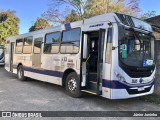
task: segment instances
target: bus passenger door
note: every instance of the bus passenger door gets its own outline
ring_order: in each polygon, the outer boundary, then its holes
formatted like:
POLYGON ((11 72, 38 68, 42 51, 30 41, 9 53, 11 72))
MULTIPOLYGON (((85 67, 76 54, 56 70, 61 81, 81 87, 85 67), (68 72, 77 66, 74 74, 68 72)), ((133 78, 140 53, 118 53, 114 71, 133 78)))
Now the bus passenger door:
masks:
POLYGON ((42 42, 43 38, 35 38, 34 41, 34 45, 32 59, 32 67, 39 68, 41 68, 41 54, 42 42))
POLYGON ((13 59, 14 47, 14 43, 12 41, 10 44, 10 62, 9 65, 10 63, 9 67, 10 65, 10 71, 13 72, 13 59))
POLYGON ((96 31, 91 31, 83 32, 83 37, 82 41, 81 54, 82 52, 81 59, 81 81, 82 91, 98 95, 101 95, 102 91, 101 93, 102 90, 100 86, 102 86, 102 71, 103 59, 104 43, 106 34, 106 30, 105 29, 101 29, 96 31))
POLYGON ((87 61, 88 61, 90 57, 89 54, 89 50, 88 52, 89 49, 88 44, 89 40, 89 36, 87 32, 82 32, 82 38, 83 36, 82 41, 81 45, 82 43, 81 48, 81 68, 80 73, 81 85, 84 89, 87 85, 88 81, 87 80, 87 73, 88 75, 87 67, 87 61))
POLYGON ((101 86, 102 88, 102 81, 103 75, 102 77, 103 73, 103 60, 104 50, 104 46, 106 35, 106 30, 104 29, 100 29, 99 34, 98 49, 98 56, 97 71, 97 94, 102 94, 100 92, 102 91, 101 86))

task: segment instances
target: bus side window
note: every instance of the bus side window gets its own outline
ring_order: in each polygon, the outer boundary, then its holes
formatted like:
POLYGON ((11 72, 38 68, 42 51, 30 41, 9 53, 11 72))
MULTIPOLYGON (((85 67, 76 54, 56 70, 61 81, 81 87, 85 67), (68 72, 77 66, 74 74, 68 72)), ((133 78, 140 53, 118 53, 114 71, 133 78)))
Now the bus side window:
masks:
POLYGON ((47 54, 55 54, 59 52, 60 43, 60 39, 61 35, 60 32, 53 32, 55 33, 50 33, 46 34, 45 38, 44 49, 44 53, 47 54))
POLYGON ((80 42, 81 29, 80 28, 76 28, 74 29, 63 31, 62 36, 61 48, 60 52, 63 54, 75 54, 79 52, 80 42))
POLYGON ((112 35, 113 30, 112 32, 113 29, 112 28, 108 28, 107 39, 106 51, 105 60, 106 63, 111 64, 111 60, 112 50, 112 41, 113 33, 112 35))
POLYGON ((23 42, 24 44, 23 39, 17 39, 16 42, 16 54, 21 54, 23 50, 23 42))
POLYGON ((24 38, 24 42, 23 53, 26 54, 31 54, 32 52, 32 47, 33 37, 31 36, 29 37, 24 38))
POLYGON ((42 42, 43 38, 42 37, 40 38, 35 38, 34 41, 34 46, 33 53, 36 54, 40 54, 41 52, 42 42))

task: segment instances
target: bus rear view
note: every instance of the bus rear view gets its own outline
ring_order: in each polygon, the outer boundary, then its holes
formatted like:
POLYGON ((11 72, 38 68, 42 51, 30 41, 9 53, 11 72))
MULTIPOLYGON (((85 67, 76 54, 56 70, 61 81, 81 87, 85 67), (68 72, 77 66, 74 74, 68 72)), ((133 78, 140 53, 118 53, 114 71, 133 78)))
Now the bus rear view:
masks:
POLYGON ((4 46, 0 45, 0 65, 4 65, 4 46))

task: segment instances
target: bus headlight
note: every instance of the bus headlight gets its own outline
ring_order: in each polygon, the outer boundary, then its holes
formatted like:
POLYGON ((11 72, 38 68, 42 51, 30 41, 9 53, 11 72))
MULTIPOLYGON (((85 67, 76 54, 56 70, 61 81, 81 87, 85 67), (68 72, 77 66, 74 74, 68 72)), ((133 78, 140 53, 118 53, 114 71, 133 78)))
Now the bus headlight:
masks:
POLYGON ((122 75, 120 78, 121 83, 122 82, 126 82, 126 80, 122 75))
POLYGON ((116 73, 117 78, 122 82, 125 83, 126 81, 126 80, 123 76, 118 73, 116 73))

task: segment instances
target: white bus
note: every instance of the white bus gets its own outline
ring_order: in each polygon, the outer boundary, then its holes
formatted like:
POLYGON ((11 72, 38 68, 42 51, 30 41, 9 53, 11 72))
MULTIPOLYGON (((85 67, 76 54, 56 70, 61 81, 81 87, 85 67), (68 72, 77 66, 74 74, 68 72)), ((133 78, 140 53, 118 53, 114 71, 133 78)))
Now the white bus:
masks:
POLYGON ((5 62, 3 61, 5 60, 4 55, 4 46, 2 45, 0 45, 0 65, 4 65, 5 62))
POLYGON ((7 39, 7 47, 5 59, 5 69, 16 74, 20 80, 26 80, 27 77, 46 82, 57 84, 65 87, 68 94, 73 97, 80 97, 82 92, 86 92, 104 97, 110 99, 122 99, 141 96, 144 95, 152 94, 154 90, 154 84, 156 67, 154 61, 154 38, 152 29, 150 25, 134 17, 118 13, 110 13, 97 16, 84 20, 66 24, 60 26, 37 31, 11 37, 7 39))

